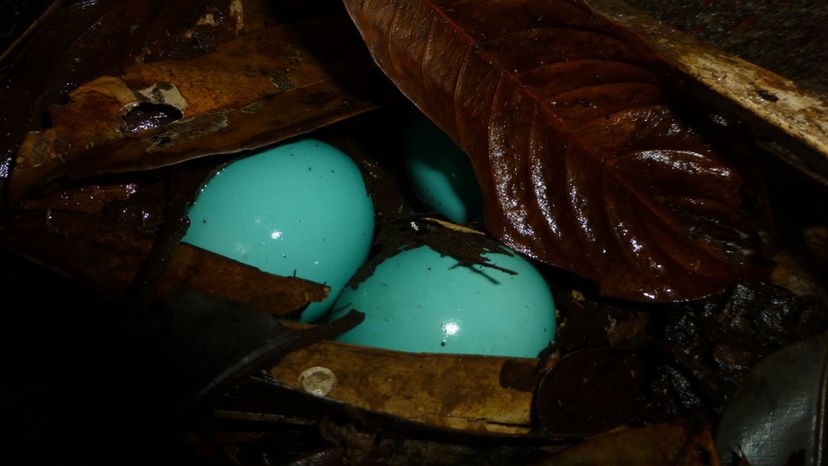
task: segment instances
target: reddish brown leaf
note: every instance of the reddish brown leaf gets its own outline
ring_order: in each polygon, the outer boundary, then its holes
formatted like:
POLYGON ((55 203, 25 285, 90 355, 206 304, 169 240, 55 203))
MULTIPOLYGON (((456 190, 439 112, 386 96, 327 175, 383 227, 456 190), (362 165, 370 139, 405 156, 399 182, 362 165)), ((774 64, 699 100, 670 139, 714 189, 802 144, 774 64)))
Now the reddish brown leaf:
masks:
MULTIPOLYGON (((266 8, 244 10, 259 1, 216 1, 182 30, 183 21, 168 25, 166 16, 138 18, 152 34, 145 39, 145 51, 118 75, 101 75, 79 86, 69 82, 68 104, 50 108, 52 127, 29 133, 20 146, 9 182, 9 197, 18 200, 33 188, 63 176, 78 178, 108 173, 151 169, 217 153, 233 153, 277 142, 374 108, 370 97, 379 86, 372 85, 372 65, 363 51, 359 39, 345 18, 326 18, 309 21, 282 23, 278 16, 266 8), (181 40, 167 39, 168 51, 155 43, 167 35, 181 40), (191 51, 193 41, 201 43, 203 50, 191 51), (244 24, 258 25, 259 29, 248 31, 244 24)), ((99 41, 108 38, 102 33, 96 38, 92 29, 86 39, 100 49, 99 41)), ((200 12, 209 1, 190 1, 200 12)), ((49 93, 48 87, 30 93, 49 93)), ((110 10, 121 11, 124 7, 112 6, 110 10)), ((108 66, 109 71, 118 71, 116 66, 108 66)), ((135 47, 127 42, 125 50, 135 47)))
POLYGON ((666 301, 697 298, 722 289, 750 270, 752 233, 741 211, 741 177, 712 145, 672 108, 664 91, 664 64, 658 55, 638 37, 593 14, 581 2, 563 0, 540 2, 515 0, 454 2, 445 0, 345 0, 346 5, 376 61, 402 91, 468 153, 484 192, 487 228, 504 243, 529 256, 569 270, 598 283, 604 295, 649 301, 666 301))
POLYGON ((311 302, 325 300, 329 291, 328 287, 295 277, 286 277, 269 274, 254 268, 208 251, 182 243, 177 248, 163 277, 158 291, 160 295, 165 295, 180 287, 194 288, 231 301, 244 304, 277 315, 285 315, 302 308, 311 302))
POLYGON ((166 2, 162 0, 101 0, 90 2, 63 2, 59 8, 52 8, 38 20, 28 39, 20 42, 21 46, 4 52, 3 66, 0 70, 0 84, 5 90, 0 96, 0 105, 15 110, 0 113, 0 123, 5 128, 0 134, 0 155, 4 169, 0 171, 0 183, 6 182, 10 162, 16 153, 26 131, 36 130, 49 123, 45 121, 49 107, 64 102, 69 92, 82 83, 103 75, 118 75, 127 65, 163 59, 186 58, 210 52, 220 40, 226 40, 236 34, 236 23, 229 13, 231 0, 192 0, 185 2, 166 2), (211 27, 196 26, 200 17, 212 13, 214 21, 211 27), (189 24, 193 31, 179 30, 189 24))
MULTIPOLYGON (((814 47, 821 43, 817 15, 810 28, 801 23, 813 9, 790 5, 762 13, 764 27, 773 22, 784 22, 786 31, 785 42, 769 43, 775 33, 751 27, 738 33, 732 30, 725 32, 728 44, 714 43, 716 47, 701 43, 645 15, 620 0, 593 0, 588 3, 593 10, 645 38, 667 60, 686 77, 694 92, 735 113, 752 125, 761 145, 793 166, 824 184, 828 184, 828 99, 824 93, 819 94, 808 89, 808 85, 820 80, 819 76, 808 77, 803 70, 820 69, 814 64, 822 62, 808 51, 806 43, 814 47), (790 43, 797 43, 799 57, 786 63, 771 63, 790 56, 790 43), (757 65, 786 69, 793 81, 757 65), (730 55, 718 47, 722 47, 740 56, 730 55), (743 46, 743 50, 734 50, 737 43, 743 46), (802 65, 809 60, 814 66, 802 65), (743 59, 757 60, 752 63, 743 59)), ((725 4, 719 4, 696 16, 695 21, 708 22, 708 35, 719 28, 714 23, 740 13, 725 4)), ((686 29, 680 12, 666 21, 686 29)), ((743 7, 758 12, 764 9, 750 4, 743 7)), ((663 2, 651 2, 650 10, 663 2)))

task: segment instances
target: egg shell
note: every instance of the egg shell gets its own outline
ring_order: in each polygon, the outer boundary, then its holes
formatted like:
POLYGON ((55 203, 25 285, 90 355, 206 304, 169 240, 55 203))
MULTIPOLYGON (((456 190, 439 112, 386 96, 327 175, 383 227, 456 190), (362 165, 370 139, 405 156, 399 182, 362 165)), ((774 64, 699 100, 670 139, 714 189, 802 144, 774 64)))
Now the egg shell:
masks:
POLYGON ((315 321, 327 311, 344 285, 366 259, 372 242, 374 223, 374 209, 359 169, 348 156, 334 147, 317 140, 307 139, 275 147, 229 164, 206 183, 189 212, 191 224, 183 241, 277 275, 294 276, 331 286, 329 297, 323 302, 310 304, 301 317, 305 322, 315 321))
POLYGON ((404 148, 404 159, 407 172, 417 195, 430 209, 443 215, 454 222, 462 224, 482 220, 482 193, 469 160, 465 153, 437 126, 420 113, 410 117, 407 124, 404 148))
POLYGON ((442 256, 427 245, 401 252, 378 265, 373 274, 354 289, 347 286, 334 305, 334 315, 339 316, 352 309, 366 313, 364 322, 337 338, 341 342, 409 352, 471 354, 535 358, 554 339, 556 322, 554 301, 546 281, 531 264, 517 255, 493 253, 485 255, 493 264, 518 273, 514 276, 492 268, 475 265, 470 267, 460 266, 454 258, 442 256))

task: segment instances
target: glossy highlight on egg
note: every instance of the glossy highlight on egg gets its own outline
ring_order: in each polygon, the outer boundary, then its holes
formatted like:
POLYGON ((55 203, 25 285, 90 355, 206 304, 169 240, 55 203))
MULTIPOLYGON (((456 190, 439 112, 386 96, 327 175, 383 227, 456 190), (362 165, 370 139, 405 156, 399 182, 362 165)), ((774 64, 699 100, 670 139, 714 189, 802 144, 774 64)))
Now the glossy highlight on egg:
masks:
POLYGON ((353 289, 347 286, 334 305, 334 317, 355 309, 365 313, 365 321, 337 339, 342 342, 408 352, 470 354, 534 358, 555 339, 556 320, 554 299, 544 279, 532 265, 517 255, 494 253, 483 254, 495 265, 516 273, 512 274, 480 265, 460 266, 454 258, 441 255, 425 245, 399 253, 383 261, 370 277, 353 289))
POLYGON ((327 285, 332 288, 326 301, 310 304, 301 315, 303 322, 315 321, 328 310, 345 284, 368 256, 374 229, 374 209, 359 169, 347 155, 331 145, 311 138, 273 147, 231 163, 220 171, 205 184, 188 214, 191 224, 182 241, 230 258, 273 274, 298 277, 327 285))

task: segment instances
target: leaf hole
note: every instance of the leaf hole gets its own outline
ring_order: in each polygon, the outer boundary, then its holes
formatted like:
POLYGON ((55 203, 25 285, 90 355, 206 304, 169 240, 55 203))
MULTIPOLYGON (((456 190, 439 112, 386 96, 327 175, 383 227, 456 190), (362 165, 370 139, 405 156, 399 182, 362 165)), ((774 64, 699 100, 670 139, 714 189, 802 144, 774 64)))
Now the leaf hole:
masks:
POLYGON ((138 135, 142 133, 160 128, 180 119, 183 117, 183 113, 177 108, 172 105, 146 102, 143 102, 134 107, 122 117, 124 122, 124 129, 127 134, 134 135, 138 135))
POLYGON ((768 91, 757 87, 756 91, 757 95, 763 99, 764 100, 771 102, 775 102, 779 101, 779 97, 768 91))

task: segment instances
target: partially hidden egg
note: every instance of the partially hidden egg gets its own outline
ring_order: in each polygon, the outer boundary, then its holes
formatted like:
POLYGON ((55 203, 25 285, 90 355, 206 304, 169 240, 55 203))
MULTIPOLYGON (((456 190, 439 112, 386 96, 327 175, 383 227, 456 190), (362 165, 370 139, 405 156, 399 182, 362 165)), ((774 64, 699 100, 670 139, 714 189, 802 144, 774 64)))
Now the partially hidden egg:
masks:
POLYGON ((406 126, 404 150, 404 158, 406 169, 417 196, 431 209, 443 215, 453 222, 462 224, 482 220, 482 194, 467 156, 441 129, 421 114, 411 116, 406 126))
POLYGON ((316 320, 328 310, 345 284, 367 258, 372 241, 374 225, 374 209, 359 169, 348 156, 334 147, 317 140, 306 139, 300 141, 271 148, 229 164, 206 183, 189 212, 190 226, 183 241, 273 274, 298 277, 331 286, 329 297, 323 302, 311 303, 300 318, 307 322, 316 320))
POLYGON ((534 358, 554 340, 556 327, 554 300, 545 280, 531 264, 517 255, 490 253, 485 255, 494 265, 515 272, 514 276, 493 268, 478 266, 460 266, 454 258, 441 255, 426 245, 401 252, 378 265, 373 274, 354 289, 347 286, 334 305, 334 315, 342 314, 354 308, 366 314, 364 322, 337 338, 341 342, 409 352, 471 354, 534 358))

